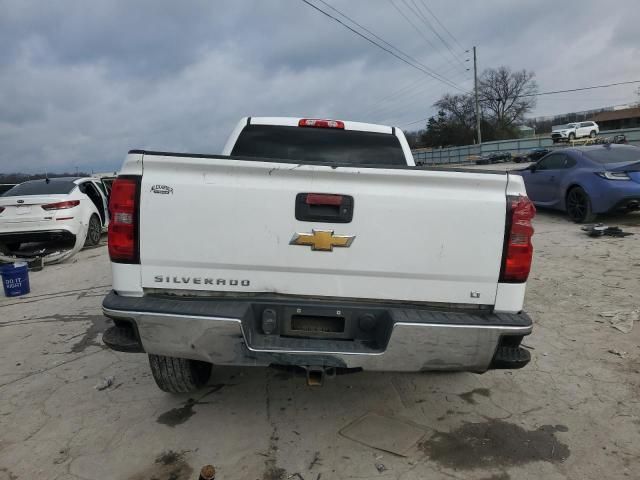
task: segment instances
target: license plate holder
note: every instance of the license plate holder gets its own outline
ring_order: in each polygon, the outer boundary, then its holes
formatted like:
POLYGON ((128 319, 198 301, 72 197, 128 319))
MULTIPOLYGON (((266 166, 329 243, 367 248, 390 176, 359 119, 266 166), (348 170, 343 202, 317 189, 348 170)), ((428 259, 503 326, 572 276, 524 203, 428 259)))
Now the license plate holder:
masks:
POLYGON ((31 211, 31 206, 17 206, 16 209, 16 215, 20 215, 29 214, 31 211))

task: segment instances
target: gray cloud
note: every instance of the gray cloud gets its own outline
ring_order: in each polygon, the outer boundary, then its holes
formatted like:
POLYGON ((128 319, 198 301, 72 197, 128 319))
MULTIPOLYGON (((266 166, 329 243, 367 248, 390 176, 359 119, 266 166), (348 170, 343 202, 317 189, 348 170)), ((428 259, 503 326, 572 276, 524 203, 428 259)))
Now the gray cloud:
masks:
MULTIPOLYGON (((307 115, 402 124, 433 114, 432 102, 451 88, 420 73, 359 38, 297 0, 259 1, 124 2, 40 2, 0 0, 0 137, 0 172, 79 169, 109 170, 118 168, 127 150, 133 147, 217 153, 239 117, 246 115, 307 115), (384 98, 404 88, 390 100, 384 98)), ((580 1, 580 9, 545 0, 528 3, 494 0, 480 2, 424 0, 465 47, 478 44, 481 67, 502 65, 535 70, 541 90, 546 90, 640 78, 640 51, 634 36, 638 18, 633 0, 617 3, 615 9, 603 10, 601 2, 580 1)), ((470 76, 417 17, 410 16, 437 49, 431 46, 385 1, 326 0, 350 16, 465 89, 471 88, 470 76)), ((542 115, 633 100, 633 86, 588 93, 541 98, 535 113, 542 115)), ((465 54, 451 42, 460 57, 465 54)), ((394 2, 406 10, 402 0, 394 2)))

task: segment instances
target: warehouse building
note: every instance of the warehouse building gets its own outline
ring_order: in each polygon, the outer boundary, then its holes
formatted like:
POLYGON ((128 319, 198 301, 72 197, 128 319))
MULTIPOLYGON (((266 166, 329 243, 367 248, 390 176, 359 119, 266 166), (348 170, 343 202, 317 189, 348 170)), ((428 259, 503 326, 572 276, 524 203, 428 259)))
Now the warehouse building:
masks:
POLYGON ((598 123, 601 131, 606 130, 612 130, 616 129, 640 127, 640 106, 635 106, 637 107, 602 112, 598 113, 593 116, 592 120, 598 123))

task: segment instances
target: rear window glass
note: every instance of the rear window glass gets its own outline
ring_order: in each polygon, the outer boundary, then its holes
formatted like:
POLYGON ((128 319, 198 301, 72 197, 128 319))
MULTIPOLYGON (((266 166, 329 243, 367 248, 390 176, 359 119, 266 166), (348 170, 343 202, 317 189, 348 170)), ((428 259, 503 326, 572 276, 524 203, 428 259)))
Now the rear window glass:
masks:
POLYGON ((602 164, 632 162, 640 161, 640 148, 632 146, 619 148, 611 147, 604 147, 583 152, 585 156, 592 160, 602 164))
POLYGON ((310 128, 290 126, 247 125, 242 131, 231 153, 231 156, 258 157, 299 161, 303 163, 321 162, 358 165, 407 165, 398 137, 391 134, 323 128, 310 128))
POLYGON ((1 195, 5 197, 12 196, 40 195, 55 194, 69 194, 76 186, 72 180, 66 179, 50 179, 49 184, 44 180, 37 180, 29 181, 16 185, 1 195))

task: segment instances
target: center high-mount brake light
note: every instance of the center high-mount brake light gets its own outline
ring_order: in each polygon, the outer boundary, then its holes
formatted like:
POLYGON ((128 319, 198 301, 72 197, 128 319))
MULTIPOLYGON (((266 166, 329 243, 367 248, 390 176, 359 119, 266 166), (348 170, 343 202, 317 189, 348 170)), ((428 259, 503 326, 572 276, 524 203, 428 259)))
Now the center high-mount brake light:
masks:
POLYGON ((534 230, 531 221, 535 217, 536 209, 527 196, 507 196, 507 229, 505 233, 505 241, 500 278, 499 282, 512 283, 523 283, 527 280, 531 267, 533 252, 531 240, 534 230))
POLYGON ((108 248, 111 261, 121 263, 139 263, 138 224, 138 213, 140 190, 140 177, 119 177, 113 182, 109 204, 110 220, 108 232, 108 248))
POLYGON ((42 205, 41 208, 47 211, 67 209, 72 208, 80 204, 80 200, 72 200, 70 201, 66 201, 42 205))
POLYGON ((344 123, 345 122, 333 120, 319 119, 300 119, 298 125, 300 127, 309 127, 322 128, 343 129, 345 128, 344 123))

